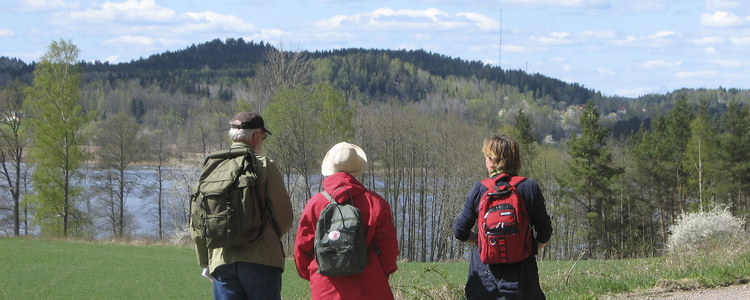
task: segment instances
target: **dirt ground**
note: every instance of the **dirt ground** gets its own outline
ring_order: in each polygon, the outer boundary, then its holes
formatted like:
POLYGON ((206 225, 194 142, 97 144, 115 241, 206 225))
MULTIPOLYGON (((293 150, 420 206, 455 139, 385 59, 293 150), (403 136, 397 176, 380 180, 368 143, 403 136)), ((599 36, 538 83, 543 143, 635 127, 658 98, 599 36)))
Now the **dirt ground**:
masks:
POLYGON ((703 289, 688 291, 664 291, 652 290, 642 293, 630 293, 626 295, 620 295, 609 299, 630 299, 643 300, 652 299, 699 300, 723 300, 746 299, 750 299, 750 284, 743 284, 711 289, 703 289))

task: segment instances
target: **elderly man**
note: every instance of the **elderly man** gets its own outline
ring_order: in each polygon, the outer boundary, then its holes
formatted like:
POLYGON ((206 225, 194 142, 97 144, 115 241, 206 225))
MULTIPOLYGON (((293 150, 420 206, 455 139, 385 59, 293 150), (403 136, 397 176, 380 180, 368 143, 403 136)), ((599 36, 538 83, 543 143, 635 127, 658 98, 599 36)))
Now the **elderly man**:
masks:
POLYGON ((257 197, 268 208, 264 210, 263 225, 260 235, 249 242, 235 246, 212 248, 197 249, 199 263, 205 268, 204 272, 213 279, 214 299, 280 299, 282 274, 285 263, 285 257, 281 237, 288 232, 292 225, 293 213, 289 196, 285 188, 282 175, 273 160, 261 155, 264 141, 270 133, 259 114, 252 112, 240 112, 231 121, 229 135, 233 142, 231 151, 245 152, 249 148, 255 156, 255 171, 258 175, 254 185, 257 197))

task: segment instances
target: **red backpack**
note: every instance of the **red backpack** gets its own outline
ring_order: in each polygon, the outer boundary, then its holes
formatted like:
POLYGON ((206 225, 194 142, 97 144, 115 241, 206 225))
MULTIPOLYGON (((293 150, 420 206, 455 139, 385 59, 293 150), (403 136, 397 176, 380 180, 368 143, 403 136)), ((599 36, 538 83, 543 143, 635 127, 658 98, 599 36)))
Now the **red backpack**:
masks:
POLYGON ((530 222, 524 199, 515 188, 527 178, 502 174, 495 179, 491 178, 486 179, 481 182, 488 190, 482 197, 479 204, 478 225, 479 230, 478 243, 480 258, 484 264, 513 263, 521 261, 529 256, 532 250, 530 222))

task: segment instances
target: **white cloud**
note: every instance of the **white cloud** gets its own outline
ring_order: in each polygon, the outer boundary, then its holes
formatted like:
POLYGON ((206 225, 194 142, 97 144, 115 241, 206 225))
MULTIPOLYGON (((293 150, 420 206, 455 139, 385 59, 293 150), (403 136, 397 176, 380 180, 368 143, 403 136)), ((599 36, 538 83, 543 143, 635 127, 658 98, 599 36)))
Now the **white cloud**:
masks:
POLYGON ((607 8, 611 6, 611 0, 508 0, 506 1, 501 1, 505 4, 508 4, 520 7, 530 8, 551 7, 576 8, 577 9, 596 9, 607 8))
POLYGON ((104 59, 105 62, 109 62, 111 64, 116 64, 121 62, 118 55, 112 55, 114 56, 110 56, 104 59))
POLYGON ((714 11, 723 11, 735 9, 739 7, 740 5, 740 1, 736 1, 714 0, 708 0, 705 2, 706 8, 707 10, 714 11))
POLYGON ((673 31, 658 31, 653 35, 649 36, 649 38, 656 39, 667 37, 675 34, 675 32, 673 31))
POLYGON ((503 45, 502 48, 502 53, 515 54, 541 53, 549 52, 548 51, 548 49, 543 47, 529 47, 513 45, 503 45))
POLYGON ((15 34, 13 30, 7 29, 0 29, 0 38, 13 37, 15 37, 15 34))
POLYGON ((332 30, 336 29, 340 27, 342 22, 346 21, 349 17, 345 15, 337 15, 330 18, 321 20, 314 22, 314 25, 320 29, 321 30, 332 30))
POLYGON ((598 68, 597 71, 598 71, 600 76, 602 77, 606 77, 615 75, 615 72, 611 70, 603 68, 598 68))
POLYGON ((726 42, 726 38, 722 37, 702 37, 704 38, 696 39, 692 40, 693 43, 698 46, 712 45, 723 44, 726 42))
POLYGON ((737 60, 727 59, 715 59, 710 61, 713 63, 724 67, 744 67, 748 65, 748 63, 737 60))
POLYGON ((270 43, 277 43, 281 41, 286 39, 291 36, 291 33, 275 28, 270 29, 264 29, 260 31, 260 33, 254 35, 248 40, 264 40, 270 43))
POLYGON ((614 46, 627 47, 665 47, 673 44, 673 39, 677 39, 679 36, 676 32, 672 31, 658 31, 652 35, 645 37, 632 35, 628 36, 624 39, 612 40, 606 43, 614 46))
POLYGON ((15 10, 19 11, 30 12, 46 11, 65 10, 71 10, 80 8, 78 2, 68 2, 61 0, 21 0, 16 6, 15 10))
POLYGON ((0 56, 2 56, 18 58, 26 62, 37 61, 39 61, 41 57, 46 53, 42 52, 32 52, 34 53, 26 52, 0 52, 0 56))
POLYGON ((706 26, 715 27, 734 27, 741 26, 746 24, 746 18, 744 19, 738 16, 731 12, 727 11, 716 11, 712 14, 705 13, 701 15, 700 20, 701 24, 706 26))
POLYGON ((682 63, 681 61, 673 62, 668 62, 664 60, 652 60, 646 62, 635 64, 639 67, 643 69, 649 70, 658 69, 671 68, 680 66, 682 63))
POLYGON ((120 36, 115 38, 109 39, 102 42, 103 45, 112 47, 125 49, 126 48, 133 48, 146 49, 170 47, 181 46, 187 44, 187 42, 183 40, 166 38, 156 38, 141 36, 120 36))
POLYGON ((72 21, 92 23, 125 22, 152 22, 163 23, 173 20, 176 14, 174 10, 162 7, 155 3, 154 0, 144 0, 140 1, 134 0, 128 0, 121 3, 104 2, 99 9, 87 9, 84 11, 76 11, 65 14, 66 18, 72 21))
POLYGON ((469 30, 492 31, 500 30, 500 22, 481 14, 470 12, 459 13, 451 15, 434 8, 430 8, 422 10, 396 10, 389 8, 379 8, 369 12, 350 15, 337 15, 330 18, 319 20, 309 24, 317 30, 361 30, 374 32, 379 31, 420 31, 469 30))
POLYGON ((734 37, 730 38, 730 40, 733 44, 737 45, 742 46, 750 45, 750 37, 734 37))
POLYGON ((478 13, 470 13, 458 13, 457 16, 463 16, 470 20, 474 22, 476 26, 483 30, 491 31, 500 29, 500 23, 492 18, 483 15, 478 13))
POLYGON ((566 38, 571 34, 567 32, 552 32, 549 36, 543 37, 532 37, 533 40, 535 40, 544 45, 563 45, 572 43, 572 40, 566 38))
POLYGON ((705 71, 687 72, 679 72, 674 75, 674 78, 681 79, 687 79, 699 77, 713 77, 718 75, 719 74, 717 71, 713 70, 703 70, 705 71))
POLYGON ((586 39, 614 39, 616 36, 615 32, 611 30, 607 31, 594 31, 588 30, 587 31, 583 31, 580 35, 582 36, 586 39))
POLYGON ((626 97, 634 97, 632 98, 638 97, 642 95, 648 94, 653 92, 653 91, 647 88, 634 88, 630 89, 616 89, 615 91, 615 95, 618 95, 626 97))
POLYGON ((189 12, 184 14, 193 21, 200 22, 198 23, 192 23, 184 26, 190 31, 197 31, 220 30, 234 32, 247 32, 256 30, 256 27, 252 24, 246 23, 241 19, 232 15, 224 15, 206 11, 207 12, 195 13, 189 12))
POLYGON ((672 0, 630 0, 626 1, 617 1, 613 4, 618 11, 633 12, 664 12, 669 10, 668 3, 672 0))
POLYGON ((568 72, 573 70, 573 66, 569 64, 565 64, 562 68, 562 70, 568 72))

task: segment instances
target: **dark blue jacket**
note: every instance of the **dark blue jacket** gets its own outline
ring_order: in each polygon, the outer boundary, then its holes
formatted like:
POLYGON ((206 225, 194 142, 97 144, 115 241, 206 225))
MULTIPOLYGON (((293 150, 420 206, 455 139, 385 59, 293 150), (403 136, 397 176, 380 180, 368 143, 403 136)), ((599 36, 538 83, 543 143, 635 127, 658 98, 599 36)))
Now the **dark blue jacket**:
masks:
MULTIPOLYGON (((532 244, 533 255, 521 262, 513 264, 504 264, 484 265, 479 258, 477 247, 472 253, 467 284, 465 290, 467 299, 546 299, 539 286, 538 271, 535 258, 537 244, 549 242, 552 234, 552 228, 550 218, 546 210, 545 201, 536 181, 528 179, 517 186, 518 190, 525 202, 530 218, 530 224, 534 227, 536 234, 532 244)), ((481 198, 487 190, 481 183, 477 183, 467 195, 462 212, 459 216, 454 227, 454 237, 461 241, 465 241, 469 239, 472 230, 476 223, 478 215, 478 206, 481 198)))

